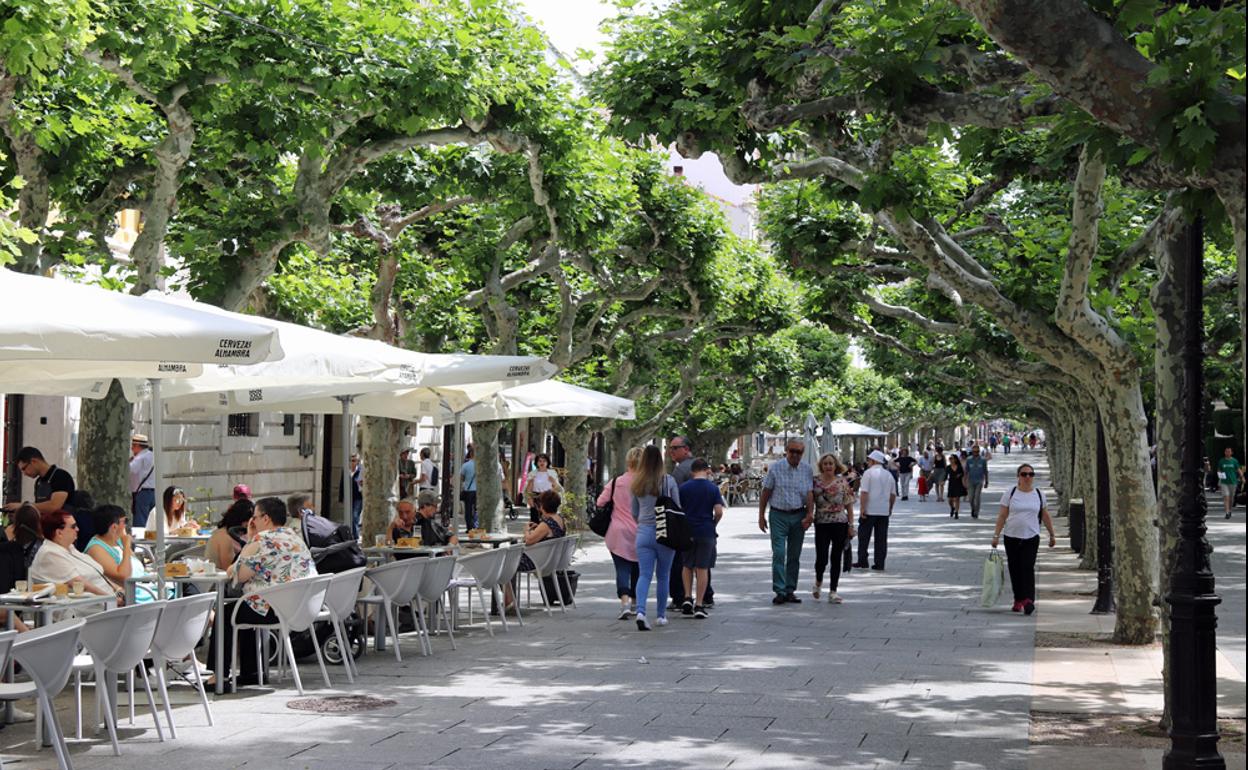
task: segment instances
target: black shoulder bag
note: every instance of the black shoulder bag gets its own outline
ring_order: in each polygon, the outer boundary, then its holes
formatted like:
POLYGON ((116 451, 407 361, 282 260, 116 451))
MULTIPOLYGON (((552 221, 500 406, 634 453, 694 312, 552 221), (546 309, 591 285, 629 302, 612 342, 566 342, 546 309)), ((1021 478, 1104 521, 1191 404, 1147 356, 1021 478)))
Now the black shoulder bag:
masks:
MULTIPOLYGON (((683 511, 670 496, 661 493, 656 500, 655 506, 656 524, 656 539, 658 543, 678 551, 688 550, 692 545, 692 531, 686 516, 683 511)), ((663 484, 666 485, 666 477, 663 484)))
POLYGON ((588 523, 590 530, 600 536, 605 536, 609 528, 614 508, 614 491, 618 476, 611 482, 611 494, 605 505, 597 506, 588 523))

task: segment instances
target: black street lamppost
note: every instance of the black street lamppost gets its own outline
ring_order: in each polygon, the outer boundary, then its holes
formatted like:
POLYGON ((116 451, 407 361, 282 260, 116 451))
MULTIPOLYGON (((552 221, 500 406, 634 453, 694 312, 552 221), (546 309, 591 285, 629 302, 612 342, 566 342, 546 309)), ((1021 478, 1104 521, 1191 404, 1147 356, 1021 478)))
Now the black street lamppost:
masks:
POLYGON ((1116 612, 1113 582, 1113 551, 1111 509, 1110 476, 1103 425, 1098 413, 1096 430, 1097 442, 1096 477, 1097 577, 1097 597, 1091 614, 1112 614, 1116 612))
POLYGON ((1171 605, 1169 659, 1170 681, 1168 711, 1171 717, 1171 745, 1163 759, 1164 770, 1187 768, 1225 768, 1225 761, 1218 751, 1216 652, 1216 606, 1221 600, 1214 590, 1214 577, 1209 557, 1211 549, 1206 539, 1206 502, 1202 487, 1203 425, 1203 223, 1199 214, 1183 235, 1185 252, 1177 271, 1181 278, 1184 303, 1183 389, 1182 497, 1177 558, 1165 599, 1171 605))

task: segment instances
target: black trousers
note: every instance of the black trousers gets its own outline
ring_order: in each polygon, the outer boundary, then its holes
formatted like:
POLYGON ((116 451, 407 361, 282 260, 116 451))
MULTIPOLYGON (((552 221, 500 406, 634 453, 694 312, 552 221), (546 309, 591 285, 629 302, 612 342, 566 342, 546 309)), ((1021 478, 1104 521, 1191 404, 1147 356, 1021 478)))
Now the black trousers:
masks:
POLYGON ((822 584, 825 568, 829 567, 829 590, 835 592, 838 588, 841 571, 842 555, 848 535, 848 523, 815 523, 815 536, 816 558, 815 562, 816 582, 822 584))
POLYGON ((880 569, 884 568, 887 554, 887 543, 888 531, 890 516, 867 515, 865 519, 861 519, 858 531, 858 562, 866 565, 868 548, 874 534, 875 541, 874 550, 874 560, 871 565, 880 569))
MULTIPOLYGON (((227 676, 232 663, 233 619, 233 603, 227 603, 225 611, 223 645, 225 659, 223 663, 215 661, 215 636, 210 635, 207 659, 208 668, 219 677, 227 676)), ((255 631, 248 629, 239 632, 239 666, 239 684, 255 684, 260 667, 255 652, 255 631)), ((262 623, 276 626, 279 621, 271 609, 266 615, 257 614, 249 605, 243 605, 238 612, 238 621, 244 623, 262 623)), ((215 623, 211 632, 215 635, 215 623)))
POLYGON ((1035 601, 1035 567, 1040 539, 1039 534, 1031 538, 1023 539, 1006 536, 1003 538, 1009 574, 1015 602, 1020 602, 1028 600, 1035 601))

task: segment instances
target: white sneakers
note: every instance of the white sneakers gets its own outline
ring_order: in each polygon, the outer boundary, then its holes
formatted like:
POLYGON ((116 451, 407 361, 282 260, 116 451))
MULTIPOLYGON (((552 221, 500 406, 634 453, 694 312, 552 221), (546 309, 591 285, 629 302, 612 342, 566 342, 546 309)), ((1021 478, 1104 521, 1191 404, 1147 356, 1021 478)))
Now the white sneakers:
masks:
POLYGON ((668 620, 666 616, 661 616, 656 619, 656 624, 659 626, 665 626, 668 624, 668 620))
POLYGON ((636 623, 639 631, 651 631, 651 626, 644 614, 639 612, 636 616, 636 623))
POLYGON ((843 604, 843 599, 839 596, 837 592, 833 591, 829 592, 828 599, 829 604, 843 604))

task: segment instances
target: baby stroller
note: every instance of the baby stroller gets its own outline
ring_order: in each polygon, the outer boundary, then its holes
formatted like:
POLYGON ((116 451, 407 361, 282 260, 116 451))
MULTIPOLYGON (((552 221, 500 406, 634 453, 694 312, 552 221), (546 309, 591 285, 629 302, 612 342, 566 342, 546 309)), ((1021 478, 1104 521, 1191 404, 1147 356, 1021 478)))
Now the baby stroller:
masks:
MULTIPOLYGON (((319 575, 334 574, 366 565, 366 559, 358 542, 353 538, 350 527, 334 523, 315 514, 305 514, 303 521, 304 536, 309 545, 319 575)), ((336 665, 344 664, 344 656, 331 623, 323 621, 314 624, 313 628, 326 662, 336 665)), ((353 658, 358 658, 363 654, 365 642, 363 620, 354 612, 344 622, 350 653, 353 658)), ((301 659, 314 654, 309 631, 291 634, 291 641, 295 657, 301 659)))

